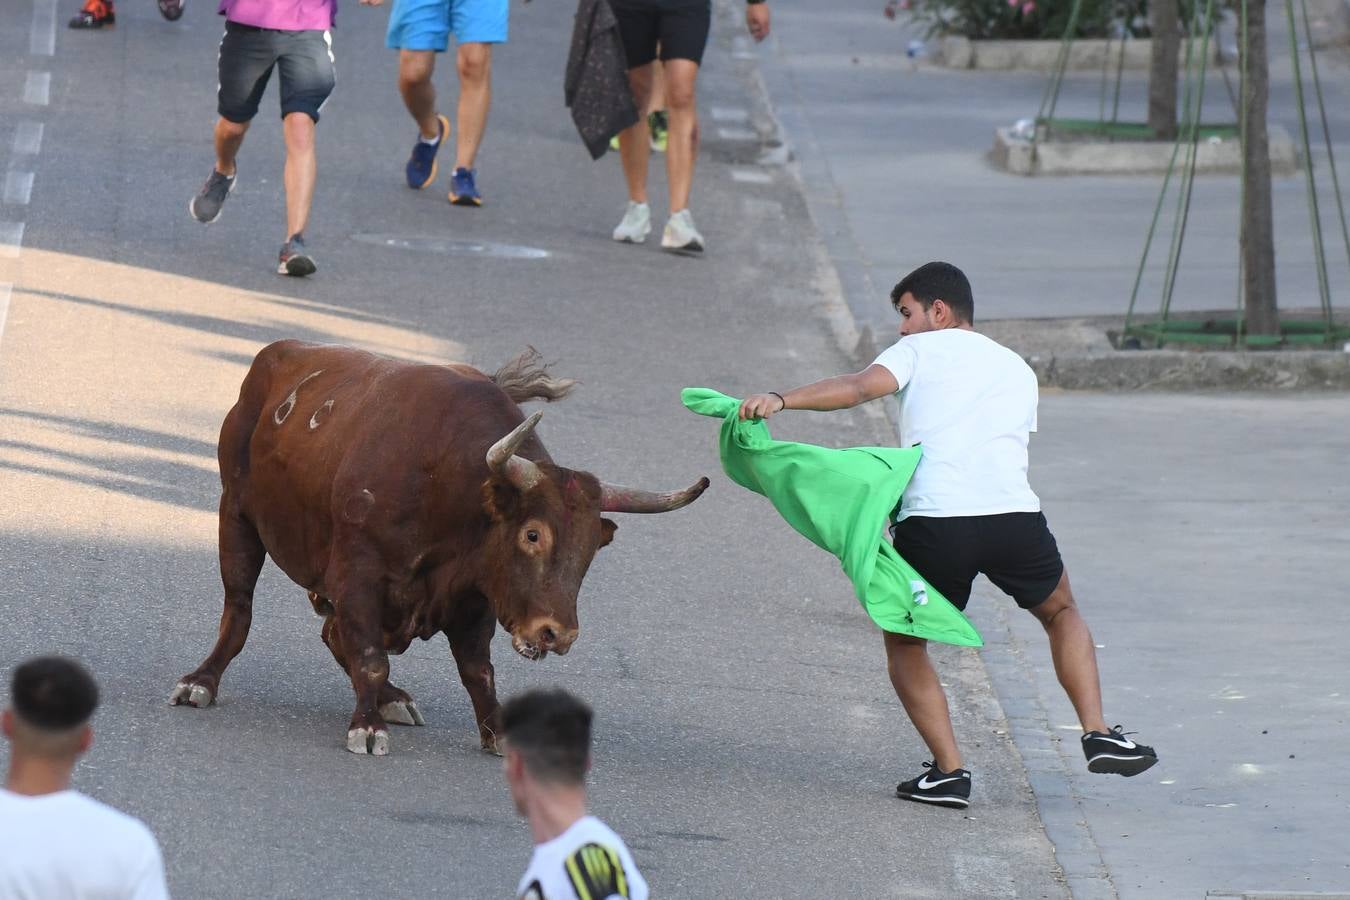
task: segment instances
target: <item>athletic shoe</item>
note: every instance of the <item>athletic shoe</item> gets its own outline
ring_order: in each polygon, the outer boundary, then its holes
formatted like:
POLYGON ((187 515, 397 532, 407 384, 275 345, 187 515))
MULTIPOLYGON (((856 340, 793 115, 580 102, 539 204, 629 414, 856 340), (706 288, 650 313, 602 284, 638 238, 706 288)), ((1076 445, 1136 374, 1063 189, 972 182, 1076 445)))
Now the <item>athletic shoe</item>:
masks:
POLYGON ((185 0, 158 0, 158 7, 161 14, 166 20, 175 21, 182 17, 185 6, 185 0))
POLYGON ((703 238, 696 228, 688 208, 672 214, 665 227, 662 238, 662 248, 675 253, 695 254, 703 252, 704 246, 703 238))
POLYGON ((650 147, 654 152, 665 153, 668 145, 668 116, 667 112, 659 110, 648 114, 648 124, 650 135, 650 147))
POLYGON ((301 234, 294 234, 282 247, 279 255, 278 274, 300 277, 311 275, 316 271, 316 265, 312 257, 308 254, 301 234))
POLYGON ((233 189, 237 179, 237 171, 235 176, 225 176, 213 168, 212 173, 202 188, 190 203, 190 214, 202 224, 211 224, 219 218, 226 199, 233 189))
POLYGON ((98 29, 115 26, 115 15, 114 4, 109 0, 86 0, 82 9, 68 23, 68 27, 81 30, 98 29))
POLYGON ((1136 743, 1125 736, 1121 726, 1117 725, 1108 732, 1086 732, 1081 740, 1089 771, 1096 773, 1108 773, 1119 774, 1127 777, 1136 775, 1153 766, 1158 760, 1153 748, 1136 743))
POLYGON ((475 183, 475 171, 461 167, 455 169, 452 175, 452 183, 448 198, 452 204, 464 206, 481 206, 483 201, 475 183))
POLYGON ((434 145, 426 143, 419 135, 405 168, 405 174, 408 186, 414 189, 421 189, 429 185, 434 179, 438 170, 436 158, 439 149, 446 141, 450 133, 450 123, 444 115, 437 114, 437 119, 440 132, 439 140, 434 145))
POLYGON ((613 240, 620 242, 633 243, 644 243, 651 230, 651 216, 648 204, 629 201, 623 218, 612 234, 613 240))
POLYGON ((958 769, 948 773, 942 772, 934 763, 926 762, 922 765, 929 770, 919 777, 900 783, 896 790, 897 796, 903 799, 954 808, 962 809, 968 807, 971 788, 971 775, 968 770, 958 769))

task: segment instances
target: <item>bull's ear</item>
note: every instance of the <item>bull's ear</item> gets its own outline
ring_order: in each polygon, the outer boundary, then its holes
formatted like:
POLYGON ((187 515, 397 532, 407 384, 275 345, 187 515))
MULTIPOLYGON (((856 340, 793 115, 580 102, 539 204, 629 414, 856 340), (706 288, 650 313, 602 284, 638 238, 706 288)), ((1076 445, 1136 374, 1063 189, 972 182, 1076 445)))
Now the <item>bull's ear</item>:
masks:
POLYGON ((602 531, 602 535, 599 547, 602 548, 606 546, 612 541, 614 534, 618 527, 615 522, 607 518, 601 518, 602 531))
POLYGON ((519 492, 513 485, 494 477, 485 482, 482 489, 483 501, 483 508, 493 521, 506 521, 514 519, 520 501, 519 492))

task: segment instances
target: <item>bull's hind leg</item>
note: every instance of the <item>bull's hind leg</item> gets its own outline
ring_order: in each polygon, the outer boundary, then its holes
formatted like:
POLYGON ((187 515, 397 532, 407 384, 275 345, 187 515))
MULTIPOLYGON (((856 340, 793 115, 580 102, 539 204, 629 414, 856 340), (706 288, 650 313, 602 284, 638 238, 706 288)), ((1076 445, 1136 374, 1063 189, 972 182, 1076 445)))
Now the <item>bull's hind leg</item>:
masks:
POLYGON ((499 731, 498 702, 496 697, 494 671, 490 657, 490 644, 497 622, 485 604, 482 614, 473 622, 462 628, 446 632, 462 681, 471 699, 480 735, 480 746, 485 751, 500 755, 497 739, 499 731))
POLYGON ((224 592, 224 604, 217 641, 209 656, 197 669, 179 681, 170 696, 170 704, 204 707, 215 701, 223 671, 244 646, 249 630, 254 589, 265 558, 265 549, 256 529, 239 514, 227 494, 222 497, 219 524, 219 559, 224 592))
MULTIPOLYGON (((416 705, 411 695, 386 681, 378 696, 378 711, 388 723, 401 725, 418 726, 425 725, 425 720, 416 705)), ((331 605, 326 599, 311 593, 311 601, 317 610, 326 607, 329 613, 325 618, 322 630, 322 638, 339 665, 350 676, 346 653, 331 605)))

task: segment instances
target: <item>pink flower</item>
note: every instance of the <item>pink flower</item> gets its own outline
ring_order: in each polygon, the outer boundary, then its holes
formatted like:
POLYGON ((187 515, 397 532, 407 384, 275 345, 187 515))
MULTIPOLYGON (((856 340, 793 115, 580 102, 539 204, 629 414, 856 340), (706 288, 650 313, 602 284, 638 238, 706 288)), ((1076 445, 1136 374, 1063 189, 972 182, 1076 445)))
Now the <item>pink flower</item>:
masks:
POLYGON ((1036 10, 1036 6, 1034 0, 1028 0, 1021 6, 1021 11, 1024 16, 1032 15, 1036 10))

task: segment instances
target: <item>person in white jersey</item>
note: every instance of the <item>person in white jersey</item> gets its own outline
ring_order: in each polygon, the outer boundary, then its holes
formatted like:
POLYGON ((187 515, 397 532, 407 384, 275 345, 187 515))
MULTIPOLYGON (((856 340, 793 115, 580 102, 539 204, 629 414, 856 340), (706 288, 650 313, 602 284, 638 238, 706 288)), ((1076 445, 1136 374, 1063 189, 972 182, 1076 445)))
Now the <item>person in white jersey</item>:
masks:
MULTIPOLYGON (((1077 607, 1057 545, 1027 479, 1029 434, 1037 428, 1038 383, 1035 374, 1017 354, 973 330, 974 301, 967 277, 953 264, 931 261, 906 276, 891 292, 891 301, 901 316, 900 339, 860 373, 833 377, 787 391, 755 394, 742 402, 740 418, 766 418, 786 409, 829 411, 851 407, 892 394, 899 394, 901 444, 922 449, 921 460, 899 503, 892 532, 896 549, 928 582, 959 608, 967 606, 974 577, 981 573, 1040 621, 1048 636, 1057 675, 1084 728, 1082 743, 1089 771, 1133 776, 1158 762, 1153 749, 1128 739, 1120 727, 1106 728, 1093 639, 1077 607)), ((904 799, 957 808, 968 807, 971 783, 956 741, 945 696, 922 639, 894 633, 884 633, 890 680, 906 711, 934 758, 922 775, 900 784, 896 794, 904 799)))
POLYGON ((78 664, 58 656, 34 658, 18 666, 13 675, 9 705, 4 709, 0 723, 11 750, 5 786, 0 791, 0 897, 13 900, 164 900, 168 897, 159 845, 144 824, 69 787, 77 759, 90 749, 93 737, 89 719, 98 703, 98 689, 92 677, 78 664))
POLYGON ((513 698, 501 707, 501 729, 504 740, 504 774, 517 811, 527 819, 536 846, 516 892, 521 900, 610 900, 614 898, 647 899, 648 887, 624 841, 601 820, 588 814, 585 780, 591 761, 590 750, 592 711, 586 704, 562 689, 528 691, 513 698))

